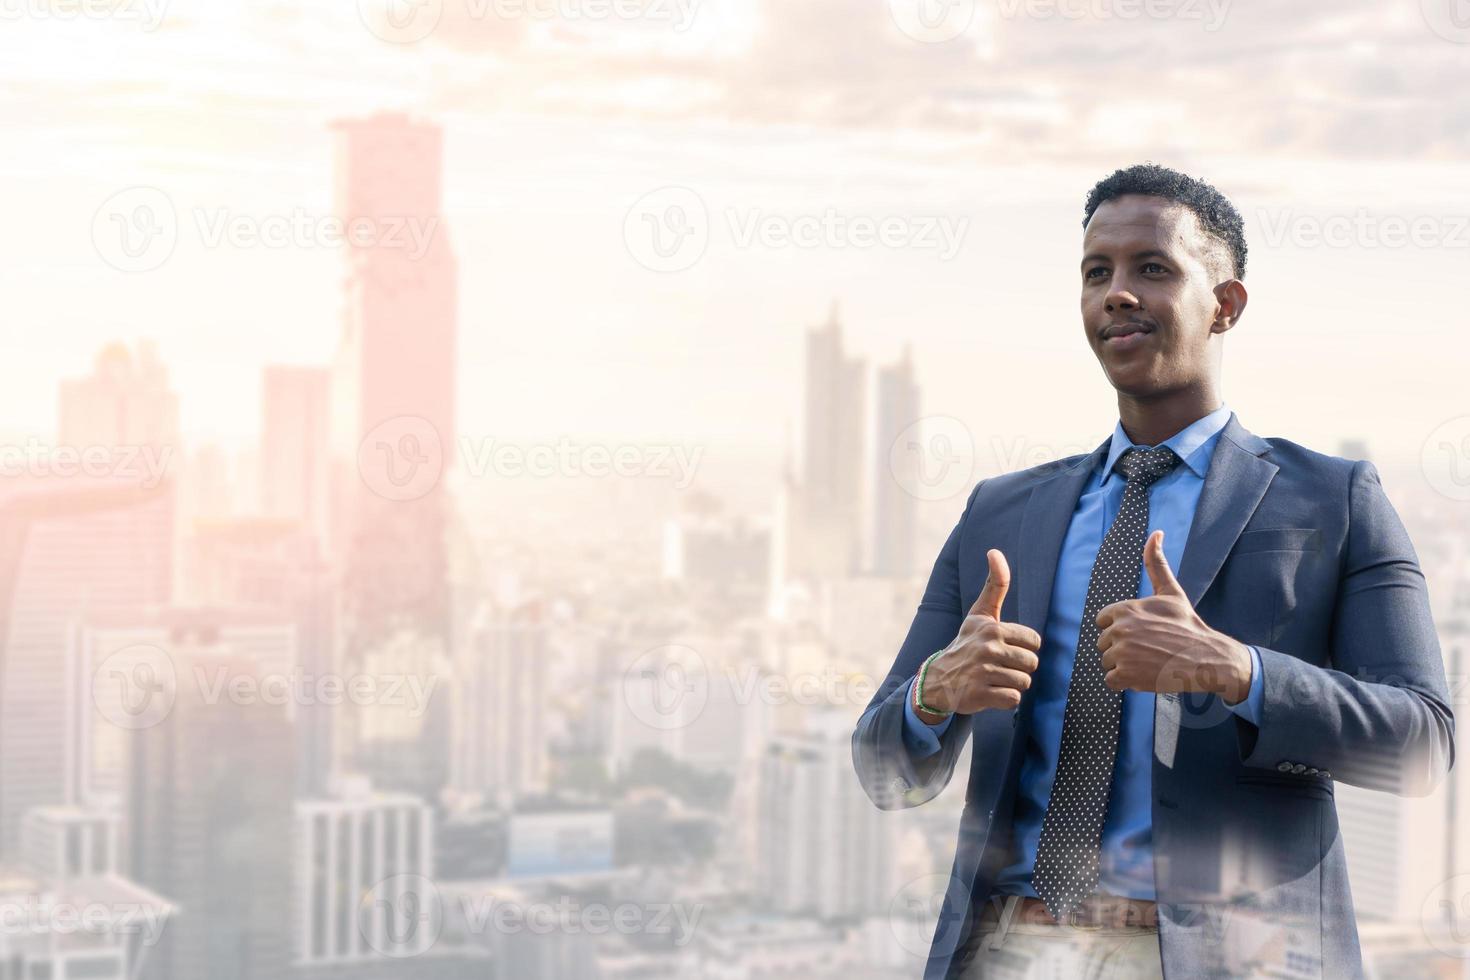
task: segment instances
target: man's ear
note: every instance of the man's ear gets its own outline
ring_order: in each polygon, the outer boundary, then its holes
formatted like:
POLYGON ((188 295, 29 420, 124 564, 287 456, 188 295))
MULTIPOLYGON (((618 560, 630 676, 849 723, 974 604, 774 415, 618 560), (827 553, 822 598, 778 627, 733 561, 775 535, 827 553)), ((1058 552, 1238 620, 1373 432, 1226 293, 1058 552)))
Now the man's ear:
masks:
POLYGON ((1231 329, 1243 314, 1248 301, 1248 294, 1244 284, 1241 280, 1233 278, 1219 284, 1213 289, 1217 303, 1217 314, 1211 326, 1211 333, 1223 333, 1231 329))

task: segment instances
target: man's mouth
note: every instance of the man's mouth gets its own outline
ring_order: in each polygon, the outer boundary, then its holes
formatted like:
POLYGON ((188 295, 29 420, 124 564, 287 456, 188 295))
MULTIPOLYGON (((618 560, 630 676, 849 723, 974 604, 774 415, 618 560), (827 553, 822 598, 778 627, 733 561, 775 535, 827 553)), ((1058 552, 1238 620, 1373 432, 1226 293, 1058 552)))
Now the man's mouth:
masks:
POLYGON ((1108 349, 1125 350, 1142 344, 1155 331, 1152 326, 1136 323, 1111 324, 1104 329, 1102 336, 1103 346, 1108 349))

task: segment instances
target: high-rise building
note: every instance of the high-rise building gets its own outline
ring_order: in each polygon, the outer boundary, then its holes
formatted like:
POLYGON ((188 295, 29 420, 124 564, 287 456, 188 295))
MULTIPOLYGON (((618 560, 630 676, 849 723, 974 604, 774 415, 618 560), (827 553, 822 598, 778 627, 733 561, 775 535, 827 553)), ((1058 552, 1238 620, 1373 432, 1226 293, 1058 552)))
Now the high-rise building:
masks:
POLYGON ((265 368, 263 380, 263 414, 260 438, 260 511, 265 517, 294 521, 325 544, 330 496, 330 370, 325 368, 276 365, 265 368))
POLYGON ((61 381, 59 397, 58 444, 69 447, 145 447, 172 452, 179 442, 179 418, 177 394, 169 387, 168 373, 151 342, 138 344, 136 355, 120 342, 107 345, 96 357, 92 373, 86 377, 61 381))
MULTIPOLYGON (((296 895, 293 930, 296 963, 312 968, 399 957, 412 957, 430 949, 443 922, 416 923, 406 931, 395 919, 397 901, 418 902, 431 897, 414 886, 429 888, 434 875, 434 828, 432 812, 423 800, 409 795, 373 792, 367 780, 357 777, 341 780, 328 796, 298 801, 295 806, 296 895)), ((420 910, 427 915, 439 914, 427 903, 420 910)))
POLYGON ((827 323, 806 332, 804 441, 801 482, 788 517, 796 522, 788 537, 792 553, 786 557, 786 571, 794 577, 843 575, 858 571, 862 560, 862 529, 866 362, 846 355, 835 305, 827 323))
POLYGON ((174 631, 167 653, 179 680, 170 710, 131 737, 123 830, 129 877, 178 906, 179 913, 145 967, 145 980, 275 980, 286 975, 291 963, 291 915, 292 739, 285 706, 265 694, 258 658, 207 628, 174 631))
POLYGON ((772 910, 790 915, 809 915, 826 920, 861 918, 884 911, 890 899, 894 849, 890 823, 871 805, 851 777, 851 718, 845 711, 811 712, 807 731, 773 738, 762 764, 758 830, 757 892, 772 910))
POLYGON ((62 480, 7 481, 0 500, 0 853, 15 854, 24 816, 34 808, 75 802, 76 773, 64 761, 77 758, 77 678, 69 676, 68 639, 71 629, 86 616, 126 611, 168 601, 172 576, 173 492, 169 481, 147 489, 125 480, 62 480))
POLYGON ((449 633, 445 541, 447 506, 443 474, 451 462, 455 437, 457 298, 457 264, 442 215, 443 138, 440 129, 395 113, 337 123, 336 212, 343 220, 375 231, 347 248, 345 316, 332 385, 332 441, 341 466, 335 479, 342 521, 334 533, 334 550, 345 562, 347 656, 398 629, 408 628, 446 639, 449 633), (422 487, 412 481, 437 471, 422 487))
POLYGON ((895 364, 880 369, 877 376, 876 440, 873 455, 873 537, 872 570, 880 576, 905 577, 914 574, 918 503, 913 490, 918 484, 919 455, 894 445, 906 430, 920 418, 920 394, 914 375, 910 351, 906 346, 902 359, 895 364))
MULTIPOLYGON (((331 553, 342 569, 341 662, 345 671, 364 671, 369 660, 416 661, 413 670, 447 656, 452 642, 447 541, 451 509, 445 482, 452 461, 456 432, 457 264, 442 213, 443 134, 438 127, 389 113, 336 123, 336 213, 351 227, 371 229, 347 247, 343 328, 331 383, 333 456, 331 553)), ((448 768, 448 712, 437 708, 431 717, 359 718, 343 728, 349 736, 373 738, 372 745, 346 744, 338 752, 382 788, 437 796, 448 768)))
POLYGON ((499 804, 510 804, 518 796, 545 792, 548 776, 548 705, 550 667, 548 629, 539 605, 533 604, 501 615, 484 608, 470 633, 469 650, 456 658, 453 705, 451 784, 456 791, 499 804))

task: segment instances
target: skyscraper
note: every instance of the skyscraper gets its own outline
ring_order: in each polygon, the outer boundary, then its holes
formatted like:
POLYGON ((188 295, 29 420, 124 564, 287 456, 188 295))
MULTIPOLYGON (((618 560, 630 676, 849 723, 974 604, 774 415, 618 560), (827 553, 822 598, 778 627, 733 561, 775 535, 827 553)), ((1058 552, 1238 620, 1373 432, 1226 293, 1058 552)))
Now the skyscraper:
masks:
POLYGON ((836 577, 859 571, 862 561, 862 535, 866 362, 846 355, 835 304, 826 324, 807 330, 806 343, 803 461, 799 486, 788 481, 780 511, 786 524, 781 539, 784 552, 778 559, 782 577, 836 577))
MULTIPOLYGON (((336 123, 336 213, 351 228, 364 229, 346 249, 345 315, 332 383, 333 513, 331 551, 342 567, 342 665, 356 671, 373 662, 401 661, 408 649, 423 664, 448 654, 452 633, 446 538, 450 507, 444 483, 455 441, 457 264, 442 215, 443 136, 438 127, 388 113, 336 123)), ((345 729, 359 739, 371 733, 373 744, 343 745, 342 754, 384 789, 436 793, 447 767, 447 712, 420 719, 360 719, 345 729)))
POLYGON ((63 447, 110 447, 147 446, 172 452, 179 442, 178 396, 169 386, 168 374, 152 343, 140 343, 135 354, 120 342, 107 345, 97 354, 91 375, 60 382, 58 440, 63 447))
POLYGON ((129 877, 177 905, 180 912, 146 967, 145 980, 273 980, 288 974, 290 958, 292 739, 285 706, 260 697, 211 696, 211 690, 230 692, 236 680, 249 688, 263 673, 260 662, 208 628, 172 630, 167 651, 179 679, 173 708, 157 723, 134 733, 129 752, 124 835, 129 877), (201 674, 212 679, 209 685, 193 682, 201 674))
POLYGON ((879 369, 877 380, 876 440, 873 455, 874 491, 873 552, 872 569, 881 576, 905 577, 913 574, 917 510, 917 502, 912 490, 917 484, 919 456, 903 450, 893 452, 894 445, 905 430, 920 419, 920 393, 914 377, 910 350, 905 347, 902 359, 896 364, 879 369))
POLYGON ((67 479, 6 482, 0 505, 0 854, 15 854, 24 815, 33 808, 73 802, 73 775, 63 761, 73 756, 76 725, 68 719, 68 707, 75 704, 68 675, 67 643, 70 629, 87 615, 117 612, 168 601, 172 577, 173 492, 168 482, 149 488, 109 479, 67 479))
POLYGON ((442 474, 450 462, 455 436, 457 297, 457 264, 441 212, 442 132, 396 113, 337 123, 337 215, 349 225, 371 230, 346 249, 345 316, 332 387, 332 428, 342 522, 333 542, 344 561, 349 658, 401 626, 448 639, 445 537, 447 503, 442 474), (426 472, 441 474, 420 487, 412 482, 426 472))

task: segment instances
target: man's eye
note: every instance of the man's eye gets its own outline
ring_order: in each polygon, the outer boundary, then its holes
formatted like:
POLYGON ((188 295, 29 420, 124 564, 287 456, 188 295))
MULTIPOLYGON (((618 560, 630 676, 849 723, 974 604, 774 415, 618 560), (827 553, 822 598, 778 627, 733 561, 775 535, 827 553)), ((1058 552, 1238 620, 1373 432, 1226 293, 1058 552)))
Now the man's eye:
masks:
POLYGON ((1146 273, 1162 273, 1166 271, 1162 265, 1156 262, 1144 263, 1143 270, 1146 273))
POLYGON ((1087 270, 1085 274, 1085 279, 1090 279, 1097 278, 1099 273, 1105 274, 1108 270, 1104 267, 1094 267, 1087 270))

